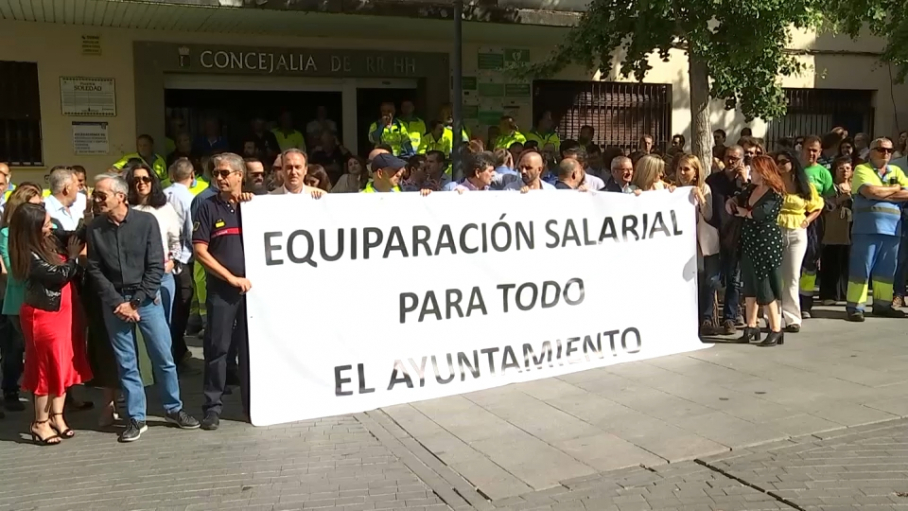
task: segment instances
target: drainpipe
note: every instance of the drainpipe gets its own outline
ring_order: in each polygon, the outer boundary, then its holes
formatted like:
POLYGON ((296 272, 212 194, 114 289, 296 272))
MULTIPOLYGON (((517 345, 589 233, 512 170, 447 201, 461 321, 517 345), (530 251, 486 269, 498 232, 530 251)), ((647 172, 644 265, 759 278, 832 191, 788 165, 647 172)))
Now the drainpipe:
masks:
POLYGON ((452 81, 453 89, 452 108, 453 120, 452 177, 456 180, 461 180, 463 176, 463 165, 461 153, 463 127, 462 110, 462 77, 463 73, 462 64, 462 30, 463 0, 454 0, 454 38, 452 81))

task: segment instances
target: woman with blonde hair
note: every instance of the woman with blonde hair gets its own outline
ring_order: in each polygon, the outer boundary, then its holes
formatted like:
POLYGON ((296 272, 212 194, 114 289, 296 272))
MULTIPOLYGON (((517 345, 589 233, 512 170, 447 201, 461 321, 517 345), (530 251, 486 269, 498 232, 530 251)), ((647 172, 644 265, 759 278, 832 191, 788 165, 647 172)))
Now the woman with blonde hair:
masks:
POLYGON ((691 186, 691 194, 697 206, 697 240, 700 332, 701 336, 715 335, 714 320, 716 316, 717 295, 720 279, 720 242, 718 229, 713 222, 713 195, 710 187, 706 183, 700 160, 692 154, 683 153, 676 159, 677 181, 680 186, 691 186))
POLYGON ((634 174, 632 184, 643 192, 666 189, 666 185, 662 180, 665 174, 665 162, 657 156, 651 155, 645 155, 638 160, 634 167, 634 174))

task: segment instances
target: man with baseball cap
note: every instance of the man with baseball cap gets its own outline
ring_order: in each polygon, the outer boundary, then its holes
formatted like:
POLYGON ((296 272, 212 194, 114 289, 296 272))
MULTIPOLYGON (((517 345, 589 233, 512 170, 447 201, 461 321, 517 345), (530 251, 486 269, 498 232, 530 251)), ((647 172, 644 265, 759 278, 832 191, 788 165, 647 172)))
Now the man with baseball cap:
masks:
POLYGON ((382 153, 375 156, 371 164, 373 171, 373 176, 361 193, 392 192, 401 192, 399 184, 403 171, 406 166, 405 161, 388 153, 382 153))

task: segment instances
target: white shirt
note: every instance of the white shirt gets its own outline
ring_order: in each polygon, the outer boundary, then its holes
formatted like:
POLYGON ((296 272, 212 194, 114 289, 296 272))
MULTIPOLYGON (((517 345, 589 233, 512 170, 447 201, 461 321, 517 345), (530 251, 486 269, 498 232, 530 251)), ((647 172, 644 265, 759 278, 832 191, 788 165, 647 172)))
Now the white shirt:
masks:
POLYGON ((585 183, 589 189, 595 191, 602 190, 605 186, 605 182, 600 178, 588 172, 585 172, 585 183))
POLYGON ((163 206, 156 209, 150 206, 133 206, 134 209, 152 214, 158 220, 161 236, 161 240, 165 256, 165 261, 175 259, 182 257, 182 252, 181 235, 183 227, 182 220, 172 204, 168 202, 163 206))
POLYGON ((179 183, 175 183, 164 190, 165 195, 168 197, 168 201, 173 207, 181 220, 182 228, 180 240, 182 248, 180 255, 173 257, 186 265, 192 257, 193 253, 192 246, 192 230, 191 207, 192 201, 194 196, 186 186, 179 183))
MULTIPOLYGON (((499 174, 494 176, 490 189, 493 190, 520 190, 526 185, 523 180, 521 175, 517 174, 499 174)), ((547 183, 540 178, 539 181, 541 186, 541 190, 555 190, 554 185, 547 183)))
POLYGON ((87 202, 85 195, 81 193, 77 193, 75 203, 67 209, 55 196, 51 195, 45 198, 44 203, 46 211, 60 228, 65 231, 75 231, 83 217, 87 202))
POLYGON ((309 136, 316 137, 320 136, 323 131, 323 126, 328 128, 332 132, 336 134, 337 132, 337 125, 333 120, 327 119, 320 121, 316 119, 307 124, 306 128, 306 132, 309 136))

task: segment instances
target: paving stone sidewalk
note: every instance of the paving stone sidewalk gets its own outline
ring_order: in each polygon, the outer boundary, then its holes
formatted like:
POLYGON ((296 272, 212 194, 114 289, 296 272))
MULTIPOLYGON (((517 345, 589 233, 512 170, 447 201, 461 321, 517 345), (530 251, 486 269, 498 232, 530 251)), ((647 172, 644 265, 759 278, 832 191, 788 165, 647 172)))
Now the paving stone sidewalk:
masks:
POLYGON ((390 407, 381 411, 483 494, 496 501, 558 486, 563 481, 624 468, 644 466, 650 468, 811 434, 822 434, 908 416, 908 352, 905 320, 868 317, 866 324, 845 323, 842 310, 816 307, 815 318, 805 321, 800 335, 787 334, 785 345, 769 349, 718 343, 710 349, 630 363, 445 398, 390 407))
MULTIPOLYGON (((381 440, 353 416, 327 418, 261 429, 228 419, 240 410, 237 393, 225 399, 225 417, 218 432, 183 431, 165 425, 160 417, 149 416, 149 430, 136 443, 120 444, 116 442, 117 428, 102 430, 96 426, 97 413, 93 411, 67 413, 70 424, 78 432, 76 437, 57 446, 38 447, 25 437, 32 411, 9 413, 0 422, 0 511, 127 510, 169 511, 224 510, 281 511, 285 510, 326 509, 349 511, 380 509, 406 509, 410 511, 439 511, 453 509, 425 483, 438 476, 416 464, 422 475, 418 475, 400 459, 409 455, 394 438, 381 440)), ((181 378, 186 409, 197 414, 201 404, 199 373, 181 378)), ((449 490, 445 496, 457 510, 470 507, 449 490)), ((160 413, 153 386, 149 390, 149 414, 160 413)), ((93 392, 89 396, 100 402, 100 394, 93 392)), ((287 399, 302 398, 288 392, 287 399)))

